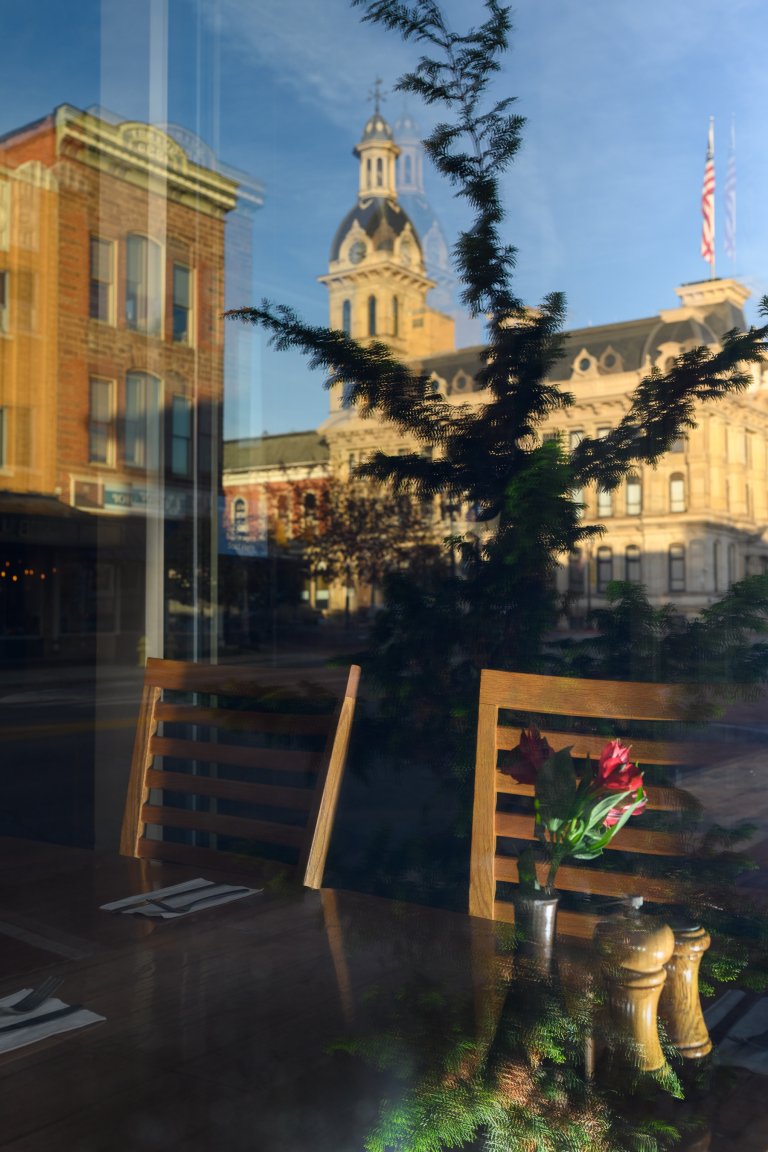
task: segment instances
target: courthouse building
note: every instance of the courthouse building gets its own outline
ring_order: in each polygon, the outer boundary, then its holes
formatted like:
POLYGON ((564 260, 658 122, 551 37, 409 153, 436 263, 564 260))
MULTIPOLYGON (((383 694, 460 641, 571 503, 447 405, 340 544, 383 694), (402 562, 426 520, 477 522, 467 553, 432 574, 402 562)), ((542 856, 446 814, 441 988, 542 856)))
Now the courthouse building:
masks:
MULTIPOLYGON (((576 623, 601 602, 611 579, 642 581, 655 603, 672 602, 682 614, 697 611, 721 596, 733 582, 768 566, 768 372, 754 368, 750 390, 696 410, 696 428, 676 442, 657 466, 639 465, 613 493, 592 488, 579 493, 585 524, 603 523, 606 532, 592 544, 561 560, 559 588, 568 595, 568 615, 576 623)), ((435 240, 437 228, 424 200, 420 156, 406 122, 407 145, 401 150, 380 111, 374 110, 354 151, 359 165, 357 202, 343 219, 332 241, 328 272, 319 278, 329 289, 329 322, 363 343, 382 339, 415 369, 431 376, 436 390, 458 408, 485 403, 475 383, 482 363, 480 347, 455 349, 453 318, 431 305, 435 288, 444 304, 446 285, 428 277, 422 239, 398 192, 402 181, 435 240)), ((744 327, 743 306, 749 292, 734 279, 717 279, 678 287, 679 304, 646 318, 570 331, 551 379, 574 395, 575 404, 541 426, 543 438, 560 435, 568 447, 584 436, 601 436, 620 421, 641 378, 653 369, 665 370, 673 358, 698 345, 716 347, 727 330, 744 327)), ((377 449, 395 454, 420 447, 386 422, 363 416, 345 401, 343 384, 332 387, 329 417, 316 432, 230 443, 225 448, 225 487, 231 525, 239 518, 245 532, 244 509, 266 509, 275 485, 317 483, 324 467, 341 475, 377 449), (309 473, 302 455, 321 438, 327 463, 314 455, 309 473)), ((436 500, 434 529, 436 539, 471 526, 468 509, 443 509, 436 500)), ((271 520, 268 510, 262 514, 262 527, 271 520)))

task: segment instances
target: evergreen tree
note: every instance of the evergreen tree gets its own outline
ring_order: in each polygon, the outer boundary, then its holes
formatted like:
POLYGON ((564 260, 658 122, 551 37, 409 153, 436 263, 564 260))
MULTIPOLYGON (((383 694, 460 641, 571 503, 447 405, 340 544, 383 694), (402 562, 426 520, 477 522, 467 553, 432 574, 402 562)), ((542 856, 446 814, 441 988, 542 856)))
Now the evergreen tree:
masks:
MULTIPOLYGON (((458 409, 434 393, 430 379, 400 362, 382 342, 364 348, 340 331, 305 325, 292 310, 269 302, 229 314, 266 328, 277 348, 300 348, 336 382, 343 381, 352 404, 393 424, 429 451, 394 457, 379 451, 363 468, 365 475, 425 497, 439 493, 447 500, 471 506, 487 529, 485 537, 450 542, 461 551, 458 572, 421 596, 420 612, 445 616, 447 600, 452 602, 454 648, 447 663, 440 638, 442 668, 450 676, 460 667, 537 668, 543 634, 555 623, 559 606, 553 582, 557 559, 597 530, 583 526, 573 492, 590 482, 612 490, 637 462, 655 463, 694 423, 697 404, 745 389, 750 381, 748 368, 763 358, 768 325, 728 333, 717 350, 700 347, 680 355, 665 374, 653 368, 634 391, 627 414, 605 438, 583 440, 569 455, 559 441, 540 443, 537 432, 543 421, 573 404, 573 396, 550 380, 550 371, 561 355, 565 302, 561 293, 547 295, 537 308, 527 308, 512 289, 516 250, 504 239, 500 180, 519 148, 524 120, 513 112, 512 98, 485 105, 489 83, 499 71, 511 28, 509 9, 496 0, 484 0, 484 22, 462 34, 449 29, 437 0, 352 0, 365 19, 423 45, 424 56, 397 86, 444 110, 445 116, 423 143, 428 156, 472 209, 472 224, 460 234, 453 251, 464 302, 473 315, 487 318, 487 342, 477 383, 487 402, 458 409)), ((388 635, 383 621, 380 643, 406 651, 408 637, 400 630, 409 617, 394 600, 388 635)), ((390 591, 409 607, 420 593, 398 581, 390 591)), ((412 651, 408 662, 412 668, 430 653, 412 651)), ((760 309, 768 320, 768 299, 760 309)))

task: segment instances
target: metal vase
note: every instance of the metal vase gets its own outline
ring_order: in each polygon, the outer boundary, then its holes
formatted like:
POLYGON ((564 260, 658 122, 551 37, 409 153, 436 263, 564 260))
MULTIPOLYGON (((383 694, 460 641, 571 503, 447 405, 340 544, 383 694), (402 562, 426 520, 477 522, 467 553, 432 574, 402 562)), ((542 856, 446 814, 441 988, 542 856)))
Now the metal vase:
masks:
POLYGON ((518 954, 534 963, 537 968, 546 974, 551 971, 553 962, 557 913, 559 895, 518 892, 514 895, 515 921, 518 937, 518 954))

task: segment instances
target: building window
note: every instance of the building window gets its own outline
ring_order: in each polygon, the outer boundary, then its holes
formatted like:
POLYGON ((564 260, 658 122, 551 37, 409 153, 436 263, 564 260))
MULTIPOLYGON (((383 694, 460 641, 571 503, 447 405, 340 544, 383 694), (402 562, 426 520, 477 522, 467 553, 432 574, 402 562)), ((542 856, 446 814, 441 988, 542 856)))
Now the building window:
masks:
POLYGON ((597 515, 600 517, 609 517, 613 515, 613 492, 602 488, 598 488, 597 497, 597 515))
POLYGON ((613 580, 613 557, 612 548, 605 546, 601 546, 597 552, 597 593, 605 593, 608 585, 613 580))
POLYGON ((376 297, 372 294, 368 299, 368 334, 372 336, 376 335, 376 297))
POLYGON ((189 476, 191 472, 192 440, 192 408, 190 400, 186 396, 178 395, 173 395, 171 405, 171 471, 174 476, 189 476))
POLYGON ((576 549, 569 554, 568 563, 568 590, 571 595, 578 596, 582 596, 585 591, 585 571, 580 548, 576 549))
POLYGON ((683 453, 685 450, 687 441, 687 437, 681 436, 674 439, 671 444, 669 451, 675 453, 683 453))
POLYGON ((721 556, 721 545, 719 540, 715 540, 713 546, 713 590, 717 593, 720 589, 720 578, 721 556))
POLYGON ((162 250, 159 244, 143 236, 128 235, 126 245, 126 292, 125 313, 126 323, 129 328, 152 335, 161 335, 162 328, 162 250))
POLYGON ((685 479, 683 473, 674 473, 670 476, 669 485, 669 502, 670 512, 683 512, 686 510, 685 489, 685 479))
POLYGON ((90 246, 89 317, 107 323, 113 322, 114 245, 111 241, 91 236, 90 246))
POLYGON ((141 373, 130 373, 126 379, 126 397, 124 431, 125 443, 124 450, 125 464, 143 468, 146 464, 146 434, 147 430, 146 407, 146 377, 141 373))
POLYGON ((235 535, 240 537, 248 535, 248 525, 247 504, 244 498, 236 498, 233 505, 233 526, 235 535))
POLYGON ((641 552, 639 547, 635 545, 630 545, 626 547, 625 556, 625 578, 627 582, 642 583, 641 560, 641 552))
POLYGON ((172 302, 173 342, 191 345, 193 341, 192 336, 192 273, 190 269, 177 263, 173 265, 173 297, 172 302))
POLYGON ((671 545, 669 549, 668 559, 669 567, 669 592, 684 592, 686 585, 685 562, 685 547, 682 545, 671 545))
POLYGON ((569 445, 570 451, 574 451, 582 441, 584 437, 583 430, 578 429, 570 430, 569 437, 569 445))
POLYGON ((384 171, 383 160, 380 156, 376 161, 376 181, 377 187, 383 187, 384 183, 384 171))
POLYGON ((629 516, 639 516, 642 511, 642 485, 640 477, 636 474, 632 474, 627 478, 626 487, 626 514, 629 516))
POLYGON ((570 494, 572 500, 576 508, 576 513, 577 519, 581 520, 583 518, 585 509, 585 503, 584 488, 578 488, 572 490, 570 494))
POLYGON ((90 384, 89 441, 89 459, 90 463, 105 464, 112 464, 114 437, 114 385, 112 381, 102 379, 92 378, 90 384))
POLYGON ((348 299, 344 299, 342 306, 342 330, 346 336, 351 336, 351 301, 348 299))
POLYGON ((601 439, 605 439, 610 435, 611 431, 610 426, 602 426, 597 428, 597 438, 601 439))
POLYGON ((406 155, 404 158, 404 181, 406 184, 410 184, 412 180, 412 159, 410 155, 406 155))
POLYGON ((727 559, 727 579, 729 588, 737 580, 736 563, 736 545, 731 542, 728 546, 727 559))
POLYGON ((0 334, 8 333, 10 325, 9 322, 10 305, 9 294, 9 273, 6 271, 0 271, 0 334))
POLYGON ((16 273, 16 327, 23 332, 35 332, 37 328, 37 277, 35 272, 24 270, 16 273))
POLYGON ((392 300, 393 334, 396 338, 399 334, 399 302, 398 297, 394 296, 392 300))

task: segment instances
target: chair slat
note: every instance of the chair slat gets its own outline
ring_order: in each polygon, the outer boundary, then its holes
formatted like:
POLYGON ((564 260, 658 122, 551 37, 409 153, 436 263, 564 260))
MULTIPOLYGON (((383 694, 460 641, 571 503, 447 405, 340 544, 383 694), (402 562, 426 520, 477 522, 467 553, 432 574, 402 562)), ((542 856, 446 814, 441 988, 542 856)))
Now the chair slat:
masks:
MULTIPOLYGON (((695 811, 698 807, 698 803, 692 795, 680 789, 649 786, 646 790, 648 798, 647 810, 652 810, 677 812, 684 811, 695 811)), ((498 770, 496 776, 496 792, 506 794, 534 798, 534 786, 517 782, 512 777, 498 770)))
MULTIPOLYGON (((661 740, 637 740, 631 739, 632 759, 642 767, 648 765, 677 765, 694 764, 702 759, 706 749, 703 745, 692 742, 661 740)), ((574 758, 591 757, 594 761, 598 760, 607 742, 607 738, 601 735, 564 732, 560 730, 541 728, 541 734, 555 751, 571 746, 574 758)), ((500 725, 497 734, 497 747, 501 750, 511 750, 519 744, 521 728, 507 725, 500 725)))
MULTIPOLYGON (((306 835, 303 827, 279 824, 274 822, 171 807, 147 804, 142 807, 142 820, 145 824, 211 833, 231 838, 249 840, 300 848, 306 835)), ((158 842, 153 841, 158 848, 158 842)))
MULTIPOLYGON (((684 838, 674 833, 626 826, 616 834, 606 850, 608 851, 619 850, 653 855, 676 856, 685 854, 686 842, 684 838)), ((525 840, 535 840, 533 815, 529 814, 496 812, 495 817, 495 831, 497 836, 525 840)))
POLYGON ((256 805, 264 805, 309 811, 312 803, 312 793, 309 789, 300 787, 289 787, 240 781, 234 781, 213 777, 151 769, 147 772, 147 782, 150 787, 183 794, 202 796, 256 805))
POLYGON ((241 711, 188 704, 169 703, 164 701, 157 706, 157 718, 161 721, 218 728, 227 731, 279 734, 326 735, 332 722, 332 717, 327 715, 294 713, 283 714, 250 710, 241 711))
POLYGON ((679 721, 686 718, 695 719, 700 695, 694 686, 576 679, 482 670, 480 701, 498 707, 529 712, 614 720, 679 721))
POLYGON ((322 753, 290 750, 269 749, 160 736, 154 735, 149 742, 149 751, 156 756, 274 771, 302 773, 317 773, 322 753))
MULTIPOLYGON (((674 902, 679 896, 679 884, 662 878, 640 876, 634 873, 609 872, 598 868, 589 869, 563 865, 558 869, 556 881, 558 890, 594 894, 618 899, 638 894, 647 900, 662 902, 674 902)), ((497 881, 517 883, 519 878, 517 859, 497 856, 495 863, 495 877, 497 881)), ((542 865, 536 869, 541 883, 546 881, 546 867, 542 865)))

